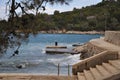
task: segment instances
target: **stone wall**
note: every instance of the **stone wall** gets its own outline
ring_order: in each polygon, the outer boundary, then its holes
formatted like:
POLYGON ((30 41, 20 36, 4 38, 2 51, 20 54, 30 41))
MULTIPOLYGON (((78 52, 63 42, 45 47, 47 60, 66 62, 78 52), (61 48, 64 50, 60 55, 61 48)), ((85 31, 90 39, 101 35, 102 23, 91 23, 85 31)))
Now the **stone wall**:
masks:
POLYGON ((106 31, 105 34, 105 39, 106 41, 116 45, 120 46, 120 31, 106 31))
POLYGON ((73 65, 72 67, 72 71, 73 75, 77 75, 77 72, 84 72, 82 71, 87 70, 91 67, 96 67, 96 65, 100 65, 104 62, 108 62, 110 60, 115 60, 119 58, 118 53, 117 51, 104 51, 100 53, 89 58, 85 59, 82 61, 73 65))

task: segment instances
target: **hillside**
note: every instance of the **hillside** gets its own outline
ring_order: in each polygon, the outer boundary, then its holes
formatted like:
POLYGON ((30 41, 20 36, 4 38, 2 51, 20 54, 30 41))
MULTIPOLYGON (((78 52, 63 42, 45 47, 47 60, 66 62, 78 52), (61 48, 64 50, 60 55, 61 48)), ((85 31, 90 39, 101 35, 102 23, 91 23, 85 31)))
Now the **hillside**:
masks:
MULTIPOLYGON (((90 31, 94 30, 98 31, 111 30, 120 30, 120 0, 115 1, 113 0, 109 0, 105 1, 102 1, 102 2, 95 5, 84 7, 80 9, 78 9, 74 8, 73 11, 64 12, 60 13, 59 11, 55 11, 54 14, 55 15, 41 14, 40 13, 37 15, 30 14, 28 15, 24 15, 21 17, 15 19, 14 22, 18 30, 23 30, 23 26, 24 26, 24 30, 31 31, 33 32, 45 30, 45 31, 52 30, 66 30, 85 31, 90 31)), ((6 28, 9 23, 9 19, 8 22, 2 20, 0 23, 2 30, 4 25, 6 28)))
POLYGON ((83 7, 82 9, 78 9, 74 8, 74 10, 70 12, 65 12, 60 14, 52 15, 56 18, 54 18, 57 24, 62 25, 60 26, 68 30, 78 30, 83 31, 92 30, 96 30, 100 31, 103 30, 101 31, 105 30, 105 25, 106 27, 106 29, 109 30, 120 30, 120 16, 119 18, 120 14, 120 1, 114 2, 115 1, 110 2, 112 1, 107 1, 99 3, 96 5, 89 6, 87 7, 83 7))

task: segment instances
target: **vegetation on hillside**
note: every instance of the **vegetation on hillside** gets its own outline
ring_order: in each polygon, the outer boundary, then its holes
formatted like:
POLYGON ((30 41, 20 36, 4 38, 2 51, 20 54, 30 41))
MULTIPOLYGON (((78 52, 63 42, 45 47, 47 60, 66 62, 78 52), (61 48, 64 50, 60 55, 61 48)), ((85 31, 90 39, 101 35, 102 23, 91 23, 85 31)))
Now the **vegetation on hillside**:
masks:
MULTIPOLYGON (((30 14, 28 15, 23 15, 22 17, 16 18, 14 22, 17 27, 21 27, 19 30, 26 30, 31 32, 35 32, 45 30, 45 31, 52 30, 67 30, 84 31, 89 31, 94 30, 98 31, 111 30, 120 30, 120 0, 116 1, 104 1, 104 0, 96 5, 95 5, 84 7, 81 9, 74 8, 73 11, 64 12, 60 13, 59 11, 55 11, 54 14, 55 15, 49 15, 45 13, 43 14, 38 13, 37 15, 30 14), (22 26, 24 26, 24 29, 22 29, 21 25, 22 26)), ((0 22, 2 23, 3 22, 7 24, 9 22, 3 21, 0 22)), ((5 27, 5 24, 4 25, 5 27)))

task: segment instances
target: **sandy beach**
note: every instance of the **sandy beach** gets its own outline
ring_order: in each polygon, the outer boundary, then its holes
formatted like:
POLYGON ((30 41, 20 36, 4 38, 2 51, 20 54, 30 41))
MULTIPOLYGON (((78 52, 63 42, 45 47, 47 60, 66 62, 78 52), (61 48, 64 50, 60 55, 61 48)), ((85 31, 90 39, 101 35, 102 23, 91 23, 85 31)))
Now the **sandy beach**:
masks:
POLYGON ((32 74, 27 74, 23 73, 25 74, 21 73, 0 73, 0 80, 75 80, 75 77, 71 76, 58 76, 50 75, 46 75, 32 74))

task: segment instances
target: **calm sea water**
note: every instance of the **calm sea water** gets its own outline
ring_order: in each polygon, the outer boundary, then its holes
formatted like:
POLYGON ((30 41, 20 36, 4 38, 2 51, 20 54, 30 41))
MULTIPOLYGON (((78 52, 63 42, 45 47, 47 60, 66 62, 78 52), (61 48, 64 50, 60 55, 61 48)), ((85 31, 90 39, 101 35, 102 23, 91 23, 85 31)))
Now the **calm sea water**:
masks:
MULTIPOLYGON (((35 36, 31 35, 30 34, 29 41, 27 44, 23 43, 19 50, 20 51, 19 55, 17 55, 14 57, 10 57, 12 54, 14 50, 10 49, 0 60, 0 73, 37 73, 42 74, 57 75, 57 66, 59 62, 60 64, 60 74, 66 74, 67 76, 68 67, 67 69, 68 64, 72 65, 73 64, 80 61, 80 59, 79 61, 80 56, 79 54, 75 55, 67 54, 52 54, 54 55, 46 54, 45 51, 45 47, 48 45, 54 45, 54 42, 57 41, 58 43, 58 45, 64 45, 71 48, 73 43, 85 43, 92 39, 97 38, 98 38, 103 35, 87 35, 69 34, 39 34, 35 36), (24 67, 21 69, 16 68, 17 64, 18 65, 22 65, 24 67)), ((70 70, 72 69, 70 66, 70 70)))

